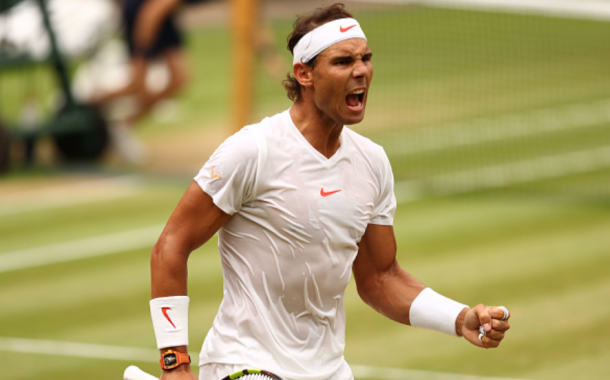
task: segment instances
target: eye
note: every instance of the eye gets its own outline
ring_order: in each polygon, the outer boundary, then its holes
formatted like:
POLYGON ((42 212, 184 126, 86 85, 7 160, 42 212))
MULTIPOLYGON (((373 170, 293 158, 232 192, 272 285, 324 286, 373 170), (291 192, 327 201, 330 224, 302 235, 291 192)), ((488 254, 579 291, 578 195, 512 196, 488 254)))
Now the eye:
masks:
POLYGON ((336 66, 337 65, 348 65, 353 61, 349 58, 340 58, 335 61, 336 66))

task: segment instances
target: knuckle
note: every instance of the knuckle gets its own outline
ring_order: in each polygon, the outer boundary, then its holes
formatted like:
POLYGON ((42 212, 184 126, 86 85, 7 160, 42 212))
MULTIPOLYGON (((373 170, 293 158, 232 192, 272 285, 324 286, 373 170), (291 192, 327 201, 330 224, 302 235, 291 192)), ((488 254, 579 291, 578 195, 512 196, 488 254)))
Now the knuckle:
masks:
POLYGON ((505 331, 509 329, 511 327, 510 326, 507 322, 495 319, 493 319, 492 322, 492 327, 494 330, 501 331, 505 331))

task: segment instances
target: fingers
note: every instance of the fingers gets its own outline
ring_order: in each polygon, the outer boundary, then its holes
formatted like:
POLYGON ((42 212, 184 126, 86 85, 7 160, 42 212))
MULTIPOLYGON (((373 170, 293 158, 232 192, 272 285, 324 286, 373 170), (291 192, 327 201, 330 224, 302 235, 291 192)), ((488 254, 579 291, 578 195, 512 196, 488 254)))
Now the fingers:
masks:
POLYGON ((506 331, 509 327, 508 319, 510 318, 510 314, 506 308, 502 306, 498 307, 490 307, 482 305, 477 305, 474 310, 475 313, 479 319, 480 324, 484 329, 487 333, 492 329, 497 329, 502 331, 506 331))
POLYGON ((501 339, 491 339, 490 337, 486 336, 482 336, 480 340, 481 346, 481 347, 486 348, 495 348, 499 346, 501 342, 501 339))
POLYGON ((485 332, 489 332, 492 328, 491 324, 492 320, 492 318, 489 312, 489 308, 481 304, 479 304, 473 310, 479 321, 480 326, 482 326, 485 332))
POLYGON ((508 320, 510 317, 510 313, 507 308, 503 306, 498 306, 500 307, 489 307, 489 312, 492 317, 492 318, 502 320, 508 320))
POLYGON ((480 336, 479 340, 481 340, 481 336, 485 336, 493 340, 501 340, 503 339, 505 334, 505 330, 499 330, 493 329, 488 332, 484 332, 483 328, 481 326, 480 331, 480 336))
POLYGON ((492 329, 497 331, 506 332, 510 327, 508 320, 510 318, 510 314, 508 310, 503 306, 498 307, 489 307, 489 312, 492 317, 492 329))
POLYGON ((478 331, 478 340, 472 343, 480 347, 487 348, 497 348, 505 336, 505 332, 511 327, 508 321, 510 314, 505 307, 490 307, 482 305, 478 305, 473 310, 474 313, 480 324, 478 331))
POLYGON ((493 319, 492 322, 492 330, 500 331, 503 332, 507 331, 510 327, 510 325, 508 321, 504 321, 496 319, 493 319))

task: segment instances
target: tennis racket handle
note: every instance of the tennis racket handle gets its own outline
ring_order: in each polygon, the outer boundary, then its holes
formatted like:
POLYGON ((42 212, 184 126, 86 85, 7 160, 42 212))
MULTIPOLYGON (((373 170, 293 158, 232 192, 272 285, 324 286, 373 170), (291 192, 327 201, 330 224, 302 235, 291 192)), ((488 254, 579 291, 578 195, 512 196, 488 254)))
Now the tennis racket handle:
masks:
POLYGON ((137 367, 132 365, 128 367, 127 367, 124 372, 124 380, 158 380, 158 378, 143 371, 137 367))

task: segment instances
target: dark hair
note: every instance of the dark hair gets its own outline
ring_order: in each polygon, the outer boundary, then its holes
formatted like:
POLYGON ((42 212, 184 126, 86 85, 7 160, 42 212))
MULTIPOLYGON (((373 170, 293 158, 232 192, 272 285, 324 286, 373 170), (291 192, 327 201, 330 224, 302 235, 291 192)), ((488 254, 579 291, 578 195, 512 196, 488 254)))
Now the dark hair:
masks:
MULTIPOLYGON (((299 16, 293 25, 293 31, 287 38, 288 43, 287 47, 290 52, 294 54, 294 48, 302 37, 314 29, 322 25, 335 20, 343 18, 353 18, 352 14, 346 10, 344 4, 336 3, 332 5, 315 9, 312 14, 299 16)), ((289 72, 286 79, 282 82, 287 92, 288 98, 293 101, 298 101, 301 97, 301 86, 294 76, 289 72)), ((313 68, 315 65, 316 57, 305 63, 313 68)))

